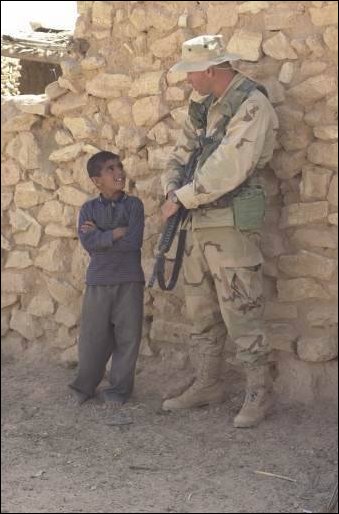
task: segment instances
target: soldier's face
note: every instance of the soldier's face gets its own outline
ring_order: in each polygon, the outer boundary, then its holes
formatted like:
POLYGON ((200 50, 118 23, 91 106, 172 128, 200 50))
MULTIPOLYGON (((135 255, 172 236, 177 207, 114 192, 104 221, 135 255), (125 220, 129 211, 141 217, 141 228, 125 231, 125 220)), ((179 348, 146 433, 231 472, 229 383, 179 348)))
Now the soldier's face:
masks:
POLYGON ((211 81, 212 77, 211 70, 209 69, 205 71, 189 72, 187 74, 187 81, 192 87, 196 91, 201 95, 206 95, 212 93, 211 86, 211 81))

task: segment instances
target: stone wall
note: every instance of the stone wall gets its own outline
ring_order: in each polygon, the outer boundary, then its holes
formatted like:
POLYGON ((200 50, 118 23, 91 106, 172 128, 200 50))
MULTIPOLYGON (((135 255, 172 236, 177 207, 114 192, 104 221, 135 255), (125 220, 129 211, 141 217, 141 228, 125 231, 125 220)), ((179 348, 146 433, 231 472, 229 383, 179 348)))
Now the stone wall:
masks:
MULTIPOLYGON (((222 33, 230 51, 238 53, 247 61, 241 65, 244 72, 265 84, 280 120, 278 144, 270 167, 262 173, 268 197, 268 208, 262 249, 265 256, 265 283, 268 300, 265 315, 274 348, 285 372, 303 369, 314 377, 317 369, 332 369, 337 355, 336 325, 337 321, 337 99, 336 95, 337 37, 337 2, 280 1, 219 2, 101 2, 78 1, 79 16, 75 32, 76 38, 89 40, 90 47, 86 54, 73 54, 62 65, 63 76, 46 88, 46 96, 3 99, 2 194, 2 250, 3 284, 2 307, 2 348, 6 353, 31 352, 52 348, 67 362, 75 359, 81 296, 87 258, 76 237, 76 215, 81 204, 95 192, 86 176, 85 165, 90 154, 103 149, 120 152, 127 172, 129 191, 143 199, 147 216, 143 254, 146 276, 150 275, 155 247, 161 226, 159 207, 162 195, 160 180, 170 150, 174 145, 186 112, 190 91, 182 74, 168 74, 167 69, 179 58, 182 41, 203 33, 222 33)), ((173 293, 163 293, 156 289, 147 292, 143 354, 161 351, 165 357, 174 356, 178 365, 185 366, 188 328, 181 281, 173 293)))
POLYGON ((19 89, 20 73, 21 67, 18 59, 7 58, 2 56, 1 59, 1 95, 15 95, 19 94, 19 89))

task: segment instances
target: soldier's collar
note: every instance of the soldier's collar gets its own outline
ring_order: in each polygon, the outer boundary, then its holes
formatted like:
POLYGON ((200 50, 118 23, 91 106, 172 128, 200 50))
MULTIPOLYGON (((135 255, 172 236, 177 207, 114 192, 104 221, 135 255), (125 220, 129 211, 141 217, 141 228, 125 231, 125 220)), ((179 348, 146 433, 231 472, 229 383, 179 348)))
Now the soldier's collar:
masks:
POLYGON ((244 78, 239 72, 238 72, 232 80, 228 85, 222 95, 214 101, 212 105, 214 106, 219 104, 222 103, 225 97, 229 92, 231 89, 238 85, 244 78))

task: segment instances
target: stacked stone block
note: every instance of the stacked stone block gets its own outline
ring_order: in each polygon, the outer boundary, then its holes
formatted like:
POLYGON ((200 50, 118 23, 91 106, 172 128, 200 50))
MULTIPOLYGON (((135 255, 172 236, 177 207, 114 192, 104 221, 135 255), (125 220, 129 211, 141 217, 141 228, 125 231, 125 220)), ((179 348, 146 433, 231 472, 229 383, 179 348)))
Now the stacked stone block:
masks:
MULTIPOLYGON (((84 201, 96 192, 86 176, 85 165, 89 156, 99 150, 110 150, 121 154, 128 176, 128 191, 139 196, 145 204, 146 220, 143 262, 147 277, 151 272, 155 247, 161 228, 160 205, 162 196, 160 178, 185 118, 190 91, 182 74, 168 74, 168 68, 179 58, 182 41, 203 33, 223 33, 229 51, 239 53, 244 59, 238 69, 265 85, 279 117, 280 125, 274 157, 261 176, 269 199, 262 248, 265 258, 265 282, 268 299, 265 314, 273 346, 279 351, 290 352, 304 361, 325 362, 337 358, 336 326, 337 322, 337 182, 337 2, 275 2, 269 1, 231 2, 120 2, 78 1, 79 14, 74 37, 90 42, 86 55, 72 54, 62 64, 63 76, 46 88, 46 94, 38 97, 17 97, 3 102, 2 185, 2 262, 3 270, 2 320, 3 349, 15 353, 33 345, 56 349, 63 360, 74 360, 81 297, 87 258, 76 237, 77 212, 84 201)), ((146 355, 158 351, 162 343, 176 344, 179 354, 188 339, 189 327, 185 315, 182 282, 174 292, 165 294, 157 289, 146 291, 144 344, 142 350, 146 355)))

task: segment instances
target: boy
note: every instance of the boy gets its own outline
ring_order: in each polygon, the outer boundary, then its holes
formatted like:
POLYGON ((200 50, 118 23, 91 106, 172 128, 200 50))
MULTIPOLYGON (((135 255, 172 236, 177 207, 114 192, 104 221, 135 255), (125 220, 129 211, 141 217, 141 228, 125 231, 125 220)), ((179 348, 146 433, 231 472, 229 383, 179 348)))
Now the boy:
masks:
POLYGON ((100 192, 99 197, 86 202, 80 210, 78 232, 81 243, 91 257, 86 277, 86 289, 83 303, 79 344, 79 362, 78 375, 70 386, 80 404, 95 395, 95 391, 104 376, 107 362, 112 354, 112 363, 109 375, 110 386, 102 391, 103 399, 117 406, 126 402, 132 393, 135 369, 141 337, 143 313, 144 276, 141 264, 141 250, 144 226, 144 211, 142 202, 137 198, 126 194, 124 190, 126 178, 119 156, 111 152, 103 151, 92 156, 87 163, 87 169, 89 176, 100 192))

